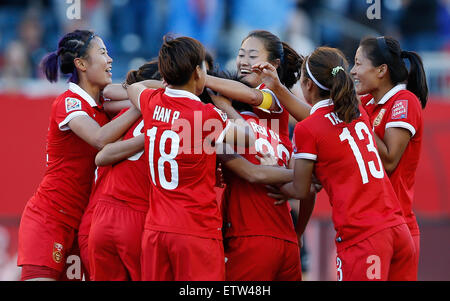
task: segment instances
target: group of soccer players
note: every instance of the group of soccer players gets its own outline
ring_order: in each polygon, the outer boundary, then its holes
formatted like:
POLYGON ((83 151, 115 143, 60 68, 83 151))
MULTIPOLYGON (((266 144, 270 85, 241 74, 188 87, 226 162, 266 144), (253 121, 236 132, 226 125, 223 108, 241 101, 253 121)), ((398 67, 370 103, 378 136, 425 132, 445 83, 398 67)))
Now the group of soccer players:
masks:
POLYGON ((112 84, 112 61, 101 38, 90 31, 77 30, 66 35, 58 42, 58 49, 44 58, 42 68, 49 82, 58 81, 59 73, 70 74, 69 89, 55 99, 52 107, 47 142, 47 169, 39 188, 26 205, 20 224, 18 265, 22 267, 21 280, 65 280, 68 255, 80 254, 86 280, 228 280, 301 281, 300 242, 314 207, 316 193, 323 187, 330 199, 336 238, 338 280, 417 280, 420 234, 412 208, 415 173, 420 155, 423 128, 422 111, 426 104, 428 91, 421 59, 416 53, 402 50, 396 40, 389 37, 368 38, 361 40, 351 71, 342 52, 334 48, 320 47, 304 58, 272 33, 262 30, 250 32, 242 41, 236 60, 237 75, 213 70, 211 59, 200 42, 190 37, 165 37, 158 58, 129 73, 124 84, 112 84), (288 198, 301 203, 295 228, 288 198), (291 142, 288 125, 290 115, 298 121, 291 142), (292 92, 300 86, 301 95, 292 92), (403 59, 409 59, 409 71, 403 59))

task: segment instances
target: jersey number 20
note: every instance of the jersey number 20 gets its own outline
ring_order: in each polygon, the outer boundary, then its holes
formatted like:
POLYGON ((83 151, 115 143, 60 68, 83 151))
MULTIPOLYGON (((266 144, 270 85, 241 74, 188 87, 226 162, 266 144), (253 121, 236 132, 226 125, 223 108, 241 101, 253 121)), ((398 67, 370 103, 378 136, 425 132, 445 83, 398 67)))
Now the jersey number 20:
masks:
MULTIPOLYGON (((381 160, 378 153, 373 141, 373 138, 366 124, 362 122, 358 122, 355 126, 355 131, 359 140, 364 140, 365 138, 363 132, 367 134, 369 142, 367 145, 367 151, 375 153, 378 163, 379 168, 378 170, 373 161, 368 162, 369 171, 373 177, 380 179, 384 177, 384 172, 381 160)), ((342 142, 347 140, 352 150, 358 165, 361 174, 363 185, 369 182, 365 161, 354 139, 351 135, 347 127, 345 127, 339 137, 342 142)))

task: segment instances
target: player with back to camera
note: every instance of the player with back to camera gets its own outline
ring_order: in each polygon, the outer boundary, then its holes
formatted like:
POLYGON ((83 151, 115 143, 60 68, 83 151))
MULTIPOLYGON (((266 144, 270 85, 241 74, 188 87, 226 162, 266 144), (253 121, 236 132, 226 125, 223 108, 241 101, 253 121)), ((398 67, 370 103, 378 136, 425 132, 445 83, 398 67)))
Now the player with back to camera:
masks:
POLYGON ((150 205, 146 220, 142 242, 142 280, 225 280, 225 266, 221 231, 222 220, 214 189, 216 164, 216 153, 212 144, 222 142, 246 145, 254 142, 254 138, 245 128, 230 121, 225 114, 211 104, 204 105, 198 97, 203 91, 206 77, 205 50, 202 44, 196 40, 188 37, 171 38, 166 36, 159 52, 158 60, 159 70, 168 86, 164 89, 148 89, 141 83, 132 84, 127 90, 131 102, 141 110, 144 120, 146 139, 145 149, 149 157, 149 170, 151 182, 150 197, 150 205))
POLYGON ((341 281, 388 280, 415 280, 411 272, 414 268, 414 244, 397 198, 379 157, 368 116, 359 104, 350 74, 346 71, 347 63, 342 53, 335 48, 319 47, 306 59, 302 67, 301 82, 304 98, 313 105, 310 116, 296 125, 294 134, 295 144, 295 154, 294 181, 281 187, 281 191, 285 194, 302 199, 310 193, 311 179, 313 172, 329 195, 332 208, 332 217, 336 233, 337 263, 337 279, 341 281))

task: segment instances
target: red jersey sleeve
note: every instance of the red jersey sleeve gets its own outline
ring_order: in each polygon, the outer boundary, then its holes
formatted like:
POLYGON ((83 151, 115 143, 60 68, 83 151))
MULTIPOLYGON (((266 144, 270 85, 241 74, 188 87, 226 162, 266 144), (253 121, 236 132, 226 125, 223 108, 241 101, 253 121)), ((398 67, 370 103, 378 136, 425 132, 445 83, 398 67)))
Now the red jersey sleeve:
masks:
POLYGON ((406 129, 411 132, 412 137, 415 135, 420 126, 421 122, 421 118, 422 110, 421 105, 419 101, 415 95, 408 91, 403 92, 405 93, 401 93, 393 103, 390 112, 387 112, 387 117, 386 124, 385 128, 402 128, 406 129))
POLYGON ((152 94, 156 91, 158 91, 155 89, 144 89, 139 96, 139 100, 138 98, 139 103, 139 107, 141 112, 145 111, 149 104, 149 100, 150 100, 152 94))
POLYGON ((78 98, 72 97, 66 97, 60 99, 56 105, 56 109, 55 120, 58 126, 61 131, 65 131, 70 130, 68 123, 74 118, 80 116, 90 116, 88 110, 89 104, 85 101, 78 98))
POLYGON ((203 125, 204 133, 208 138, 217 143, 223 142, 223 140, 230 124, 229 125, 229 120, 226 113, 217 108, 213 104, 208 104, 204 106, 203 115, 203 125))
POLYGON ((305 127, 301 122, 296 125, 294 132, 293 142, 294 146, 294 152, 293 159, 305 159, 312 160, 316 161, 318 152, 317 149, 316 139, 307 127, 305 127))

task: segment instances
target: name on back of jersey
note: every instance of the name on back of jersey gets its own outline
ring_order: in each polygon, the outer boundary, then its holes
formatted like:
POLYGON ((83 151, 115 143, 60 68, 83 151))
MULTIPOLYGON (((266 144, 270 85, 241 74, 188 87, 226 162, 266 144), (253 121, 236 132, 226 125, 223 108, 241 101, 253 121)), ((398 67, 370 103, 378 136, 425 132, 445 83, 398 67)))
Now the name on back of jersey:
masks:
POLYGON ((274 139, 280 143, 281 142, 280 138, 278 134, 272 130, 267 128, 252 121, 250 121, 250 124, 253 130, 256 134, 259 134, 268 138, 270 133, 271 138, 274 139))
POLYGON ((154 111, 153 115, 153 119, 161 122, 173 124, 180 116, 180 112, 178 111, 173 111, 172 113, 172 110, 161 106, 156 105, 154 111))
POLYGON ((324 115, 324 117, 325 117, 333 124, 331 125, 336 125, 341 123, 344 121, 340 120, 340 119, 335 112, 331 112, 324 115))

